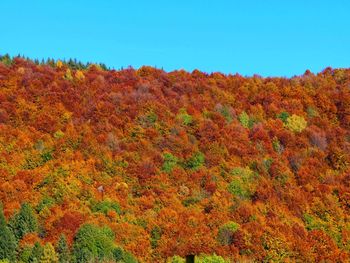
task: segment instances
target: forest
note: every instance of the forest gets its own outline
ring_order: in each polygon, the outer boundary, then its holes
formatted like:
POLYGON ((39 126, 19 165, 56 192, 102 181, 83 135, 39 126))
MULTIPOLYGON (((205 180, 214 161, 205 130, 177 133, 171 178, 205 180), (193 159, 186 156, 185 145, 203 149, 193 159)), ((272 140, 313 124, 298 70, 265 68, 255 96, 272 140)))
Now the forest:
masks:
POLYGON ((5 55, 0 57, 0 262, 128 262, 157 262, 182 263, 192 255, 198 263, 258 262, 350 262, 350 69, 337 69, 327 68, 316 74, 306 70, 303 75, 291 77, 264 77, 257 75, 246 77, 240 75, 179 70, 169 72, 149 66, 116 70, 107 68, 104 64, 81 63, 74 60, 64 61, 58 60, 38 61, 5 55))

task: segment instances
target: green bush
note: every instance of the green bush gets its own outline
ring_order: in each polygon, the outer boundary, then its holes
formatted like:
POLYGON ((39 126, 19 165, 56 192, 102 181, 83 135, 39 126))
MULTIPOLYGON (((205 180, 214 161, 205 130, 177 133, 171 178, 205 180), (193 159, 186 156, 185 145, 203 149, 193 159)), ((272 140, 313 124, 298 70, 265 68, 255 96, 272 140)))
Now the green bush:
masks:
POLYGON ((163 156, 164 162, 162 168, 163 171, 167 173, 171 173, 172 171, 178 163, 179 162, 178 158, 170 153, 164 153, 163 156))
POLYGON ((200 152, 197 152, 191 156, 188 160, 186 160, 184 164, 184 168, 190 169, 195 171, 199 169, 205 162, 205 158, 204 154, 200 152))
POLYGON ((248 128, 250 127, 250 119, 248 114, 244 111, 238 116, 238 118, 240 122, 243 127, 248 128))
POLYGON ((276 117, 282 120, 284 124, 285 122, 286 124, 288 117, 289 119, 289 115, 290 116, 288 112, 284 111, 282 112, 276 117))
POLYGON ((231 172, 231 176, 232 174, 233 178, 228 187, 228 191, 235 196, 240 198, 243 199, 250 199, 254 191, 256 180, 255 180, 257 176, 258 175, 248 168, 236 167, 231 172))
POLYGON ((177 119, 181 121, 183 125, 187 125, 186 126, 191 124, 193 120, 192 116, 187 113, 186 109, 182 108, 179 111, 178 116, 177 114, 177 119))
POLYGON ((51 197, 44 197, 37 206, 36 209, 37 212, 39 213, 45 209, 45 208, 49 208, 55 204, 55 200, 51 197))
POLYGON ((155 226, 151 231, 150 236, 151 236, 150 241, 151 241, 151 245, 153 249, 157 247, 158 245, 158 241, 160 240, 162 233, 162 231, 160 227, 159 226, 155 226))

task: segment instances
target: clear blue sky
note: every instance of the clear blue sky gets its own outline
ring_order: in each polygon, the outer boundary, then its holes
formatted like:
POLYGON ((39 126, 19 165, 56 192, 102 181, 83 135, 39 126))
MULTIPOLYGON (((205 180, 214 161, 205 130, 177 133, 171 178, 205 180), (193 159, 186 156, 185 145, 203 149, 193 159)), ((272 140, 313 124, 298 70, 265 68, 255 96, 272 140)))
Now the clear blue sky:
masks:
POLYGON ((328 66, 334 67, 350 67, 350 0, 344 0, 230 0, 175 0, 149 1, 65 0, 34 0, 30 1, 2 0, 0 4, 1 13, 0 54, 8 53, 12 55, 22 54, 34 58, 76 58, 84 62, 91 61, 104 63, 113 68, 132 66, 136 68, 142 65, 162 67, 167 71, 182 68, 191 71, 196 68, 206 72, 220 71, 226 73, 239 73, 243 75, 259 74, 263 76, 289 76, 302 74, 307 68, 316 73, 328 66))

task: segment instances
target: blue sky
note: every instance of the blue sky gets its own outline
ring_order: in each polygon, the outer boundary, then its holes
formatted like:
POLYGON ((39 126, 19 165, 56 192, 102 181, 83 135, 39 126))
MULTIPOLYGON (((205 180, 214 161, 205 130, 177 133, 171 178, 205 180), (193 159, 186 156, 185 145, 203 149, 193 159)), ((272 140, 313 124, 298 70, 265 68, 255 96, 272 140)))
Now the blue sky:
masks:
POLYGON ((167 71, 178 69, 192 70, 197 69, 207 72, 239 73, 243 75, 288 76, 303 74, 307 68, 316 73, 327 67, 350 67, 350 0, 317 1, 311 0, 211 0, 135 1, 43 0, 22 1, 16 0, 3 0, 0 4, 1 13, 0 54, 8 53, 12 55, 22 54, 32 58, 75 58, 85 62, 89 61, 100 62, 117 69, 131 65, 136 68, 143 65, 162 67, 167 71))

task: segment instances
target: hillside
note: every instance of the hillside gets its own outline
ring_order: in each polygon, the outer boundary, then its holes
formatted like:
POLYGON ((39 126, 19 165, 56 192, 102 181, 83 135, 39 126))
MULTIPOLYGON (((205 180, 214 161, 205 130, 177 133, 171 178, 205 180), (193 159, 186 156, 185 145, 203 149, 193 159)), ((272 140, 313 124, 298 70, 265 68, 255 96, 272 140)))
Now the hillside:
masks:
POLYGON ((87 260, 133 262, 178 262, 187 255, 201 255, 202 262, 221 262, 238 260, 276 262, 286 261, 299 262, 344 262, 350 260, 350 69, 326 69, 316 75, 307 70, 304 75, 290 78, 264 78, 259 76, 247 77, 217 73, 207 74, 196 70, 191 73, 182 70, 169 72, 147 66, 139 69, 107 70, 102 66, 51 61, 44 63, 35 63, 27 59, 2 57, 0 62, 0 199, 4 216, 0 213, 0 257, 30 263, 36 257, 45 262, 89 262, 87 260))

